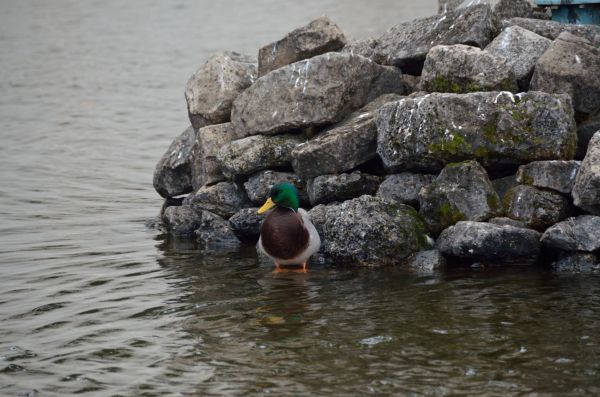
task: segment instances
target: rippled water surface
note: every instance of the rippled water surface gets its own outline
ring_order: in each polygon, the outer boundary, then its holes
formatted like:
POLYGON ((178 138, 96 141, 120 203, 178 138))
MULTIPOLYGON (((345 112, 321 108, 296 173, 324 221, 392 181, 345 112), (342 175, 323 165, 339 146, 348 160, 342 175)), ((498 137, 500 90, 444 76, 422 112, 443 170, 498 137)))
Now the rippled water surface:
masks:
POLYGON ((436 1, 359 0, 258 1, 130 1, 0 0, 0 396, 63 396, 77 393, 90 396, 243 395, 546 395, 600 395, 600 280, 597 276, 559 275, 528 268, 457 270, 431 276, 413 275, 398 269, 352 269, 312 268, 308 274, 273 274, 270 267, 258 264, 252 248, 225 256, 202 252, 190 243, 168 239, 146 225, 162 204, 151 185, 153 167, 173 137, 187 126, 183 88, 189 75, 212 53, 223 48, 249 53, 324 12, 357 38, 375 35, 397 22, 433 13, 436 1))

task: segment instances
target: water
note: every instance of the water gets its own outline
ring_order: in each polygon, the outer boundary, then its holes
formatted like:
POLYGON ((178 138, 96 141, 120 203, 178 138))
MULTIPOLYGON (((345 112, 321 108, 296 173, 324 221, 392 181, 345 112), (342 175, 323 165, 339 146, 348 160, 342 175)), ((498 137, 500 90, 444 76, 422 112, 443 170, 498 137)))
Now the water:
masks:
POLYGON ((0 8, 0 394, 4 396, 61 396, 76 394, 99 396, 322 395, 599 395, 600 279, 596 276, 568 276, 527 268, 456 270, 432 276, 419 276, 396 269, 352 269, 314 268, 307 274, 272 275, 270 268, 257 263, 252 247, 229 256, 204 254, 188 242, 171 240, 144 225, 155 216, 162 202, 150 187, 154 165, 173 137, 187 126, 183 88, 188 77, 212 53, 223 48, 250 53, 324 12, 357 38, 375 35, 397 22, 433 13, 436 1, 192 1, 1 1, 0 8))

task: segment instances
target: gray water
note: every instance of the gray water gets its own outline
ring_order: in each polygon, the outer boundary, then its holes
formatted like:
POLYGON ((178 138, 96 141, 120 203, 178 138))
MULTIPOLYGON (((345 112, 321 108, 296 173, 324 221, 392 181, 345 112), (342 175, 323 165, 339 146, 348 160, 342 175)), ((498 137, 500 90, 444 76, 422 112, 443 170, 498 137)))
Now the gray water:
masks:
POLYGON ((270 267, 257 264, 252 246, 227 256, 204 253, 190 242, 171 240, 145 225, 155 217, 162 202, 151 187, 153 167, 172 139, 188 125, 182 90, 188 77, 212 53, 225 48, 250 53, 324 12, 357 38, 375 36, 396 23, 435 12, 435 0, 321 1, 124 1, 1 1, 0 15, 0 396, 55 396, 278 395, 600 395, 600 278, 596 276, 559 275, 537 268, 461 269, 430 276, 410 274, 400 269, 312 268, 308 274, 273 274, 270 267))

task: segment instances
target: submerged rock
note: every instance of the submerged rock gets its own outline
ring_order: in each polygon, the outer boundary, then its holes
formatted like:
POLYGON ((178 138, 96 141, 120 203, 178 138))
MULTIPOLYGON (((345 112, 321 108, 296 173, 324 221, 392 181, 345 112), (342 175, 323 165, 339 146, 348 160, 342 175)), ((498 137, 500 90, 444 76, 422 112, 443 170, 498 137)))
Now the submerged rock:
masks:
POLYGON ((510 26, 518 26, 522 28, 533 32, 539 35, 554 41, 562 32, 566 32, 585 38, 591 42, 597 47, 600 46, 600 26, 588 24, 565 24, 554 21, 529 18, 523 18, 517 17, 502 21, 503 28, 510 26))
POLYGON ((427 187, 435 180, 436 176, 429 174, 418 174, 407 172, 403 172, 403 173, 388 175, 378 188, 377 196, 385 200, 398 204, 405 204, 413 206, 413 207, 418 206, 418 199, 419 193, 423 187, 427 187))
POLYGON ((597 131, 590 141, 587 152, 576 178, 575 184, 572 193, 575 205, 595 215, 600 215, 600 131, 597 131))
POLYGON ((552 267, 555 271, 563 273, 593 273, 600 272, 600 260, 597 255, 591 253, 579 252, 563 252, 556 261, 552 263, 552 267))
POLYGON ((252 202, 257 205, 262 205, 268 197, 268 193, 273 186, 278 183, 287 182, 292 184, 297 188, 301 206, 307 205, 310 203, 306 186, 306 182, 297 175, 290 172, 279 172, 270 170, 266 170, 257 173, 251 176, 244 184, 248 196, 252 202))
POLYGON ((507 193, 505 204, 507 217, 525 222, 530 227, 539 230, 543 230, 552 225, 568 217, 570 213, 571 208, 567 199, 559 193, 538 189, 534 187, 525 185, 519 185, 507 193))
POLYGON ((424 219, 429 231, 436 234, 459 221, 465 220, 484 221, 496 215, 500 210, 500 200, 489 179, 485 170, 475 160, 446 166, 435 180, 428 186, 423 188, 419 194, 420 212, 424 219))
POLYGON ((248 199, 242 187, 235 183, 231 182, 221 182, 214 185, 206 186, 199 189, 186 201, 191 205, 194 210, 199 211, 203 210, 211 212, 226 219, 230 217, 242 208, 249 204, 248 199))
POLYGON ((163 224, 170 234, 177 236, 189 236, 193 235, 195 230, 201 225, 202 212, 194 210, 190 205, 183 205, 181 206, 171 206, 165 209, 162 215, 162 220, 163 224))
POLYGON ((424 65, 421 78, 421 85, 424 90, 431 92, 446 92, 459 93, 483 91, 497 91, 495 90, 517 92, 518 88, 515 75, 512 67, 505 58, 475 47, 459 44, 450 46, 442 45, 433 47, 427 55, 424 65))
POLYGON ((592 252, 600 249, 600 216, 583 215, 576 217, 570 218, 551 227, 546 230, 541 238, 541 242, 550 247, 562 250, 571 251, 583 251, 592 252))
POLYGON ((243 208, 232 216, 229 220, 229 226, 238 237, 242 239, 258 239, 260 235, 260 227, 265 216, 257 213, 258 207, 254 207, 252 208, 243 208))
POLYGON ((346 42, 345 36, 341 29, 326 16, 321 16, 304 26, 294 30, 281 39, 265 46, 260 49, 258 55, 258 75, 262 76, 271 71, 294 62, 313 57, 328 52, 337 50, 343 47, 346 42))
POLYGON ((377 151, 389 172, 411 170, 433 172, 440 170, 445 164, 470 159, 476 159, 485 166, 494 167, 527 163, 536 160, 558 159, 569 160, 573 158, 576 145, 576 134, 572 108, 569 96, 534 92, 530 92, 514 95, 509 92, 480 92, 465 94, 436 93, 414 98, 406 98, 383 106, 379 111, 377 120, 378 136, 377 151))
POLYGON ((202 211, 201 223, 195 232, 196 240, 204 244, 206 248, 217 250, 231 248, 237 248, 240 242, 226 220, 215 214, 208 211, 202 211))
POLYGON ((195 130, 207 125, 222 123, 229 121, 233 101, 239 94, 253 83, 257 76, 256 66, 254 60, 238 53, 232 52, 226 52, 211 57, 204 65, 200 67, 188 81, 186 85, 185 96, 187 102, 189 117, 195 130))
POLYGON ((540 233, 534 230, 480 222, 464 221, 450 227, 442 232, 437 242, 437 248, 445 255, 469 261, 479 261, 487 263, 533 263, 539 258, 541 245, 539 241, 540 233))
POLYGON ((517 182, 541 188, 545 188, 554 190, 564 194, 570 194, 575 182, 576 176, 580 166, 580 161, 564 161, 552 160, 550 161, 538 161, 520 166, 517 175, 517 182))
POLYGON ((446 261, 444 257, 439 250, 435 249, 431 249, 433 250, 420 251, 416 253, 409 259, 407 264, 408 268, 414 271, 421 273, 429 273, 443 269, 446 265, 446 261))
POLYGON ((319 176, 309 181, 308 186, 308 194, 312 205, 321 204, 336 201, 342 201, 358 197, 364 194, 371 195, 375 194, 380 183, 380 178, 376 176, 355 171, 349 174, 344 173, 337 175, 325 175, 319 176))
POLYGON ((379 65, 366 58, 356 55, 337 53, 327 53, 280 68, 262 77, 234 101, 232 112, 232 121, 238 129, 256 134, 270 134, 313 126, 322 126, 338 122, 350 113, 380 95, 387 93, 405 94, 406 88, 401 79, 401 73, 398 69, 379 65))
POLYGON ((193 147, 194 147, 195 137, 193 128, 189 127, 173 141, 156 166, 153 179, 153 184, 155 189, 161 196, 166 198, 180 195, 188 193, 192 191, 192 172, 191 168, 193 147))

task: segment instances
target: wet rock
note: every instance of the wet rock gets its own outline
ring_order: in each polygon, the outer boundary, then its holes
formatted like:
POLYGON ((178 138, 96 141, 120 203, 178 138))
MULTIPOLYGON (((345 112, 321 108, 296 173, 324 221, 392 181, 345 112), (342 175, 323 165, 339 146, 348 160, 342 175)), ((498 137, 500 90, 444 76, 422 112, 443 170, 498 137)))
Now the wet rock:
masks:
POLYGON ((258 75, 262 76, 273 70, 300 60, 307 59, 328 52, 337 50, 343 47, 346 42, 345 36, 341 29, 326 16, 321 16, 304 26, 294 30, 281 39, 265 46, 260 49, 258 55, 258 75))
POLYGON ((577 149, 575 157, 577 159, 584 159, 590 141, 595 132, 600 131, 600 111, 597 114, 591 115, 584 120, 578 124, 577 131, 578 140, 577 143, 577 149))
POLYGON ((304 178, 310 178, 320 175, 337 173, 349 170, 376 157, 377 129, 375 119, 379 108, 389 102, 400 99, 400 95, 388 94, 379 97, 348 117, 343 121, 327 129, 309 141, 298 145, 292 152, 292 164, 295 171, 304 178))
POLYGON ((192 191, 192 174, 191 169, 192 153, 195 140, 194 130, 190 127, 173 141, 156 166, 153 179, 153 184, 156 191, 163 197, 172 197, 188 193, 192 191))
POLYGON ((592 113, 600 111, 600 81, 598 77, 600 69, 600 48, 594 47, 592 43, 583 38, 565 32, 560 34, 543 55, 537 61, 531 82, 530 89, 554 93, 568 93, 572 98, 573 106, 576 111, 584 113, 592 113))
POLYGON ((437 271, 443 269, 446 265, 446 261, 444 257, 439 250, 435 249, 431 249, 433 250, 420 251, 416 253, 409 259, 407 264, 408 268, 414 271, 421 273, 429 273, 437 271))
POLYGON ((484 221, 496 215, 500 210, 500 200, 489 179, 485 170, 474 160, 461 163, 448 165, 430 185, 422 189, 419 195, 420 213, 424 218, 428 231, 436 234, 459 221, 465 220, 484 221))
POLYGON ((413 206, 413 207, 418 206, 418 195, 422 188, 430 185, 435 180, 436 176, 429 174, 418 174, 407 172, 396 174, 388 175, 378 188, 377 196, 385 200, 398 204, 407 204, 413 206))
POLYGON ((535 160, 558 159, 571 160, 575 152, 576 134, 572 107, 568 96, 535 92, 530 92, 514 95, 509 92, 480 92, 465 94, 435 93, 415 98, 407 98, 383 106, 379 111, 377 120, 378 136, 378 153, 387 169, 392 172, 409 170, 431 172, 436 172, 448 163, 470 159, 476 159, 485 166, 495 168, 510 165, 527 163, 535 160))
POLYGON ((254 207, 252 208, 243 208, 232 216, 229 220, 229 226, 238 237, 242 239, 249 240, 258 239, 260 235, 260 228, 265 215, 257 213, 258 207, 254 207))
POLYGON ((437 241, 437 247, 444 255, 470 261, 480 261, 486 263, 531 263, 536 261, 540 254, 541 245, 539 241, 540 233, 534 230, 509 226, 502 226, 490 223, 463 221, 444 230, 437 241))
POLYGON ((244 207, 249 205, 248 199, 242 187, 235 183, 231 182, 221 182, 214 185, 204 186, 196 191, 187 202, 191 205, 194 210, 199 211, 203 210, 211 212, 219 216, 227 219, 244 207))
POLYGON ((505 28, 509 26, 518 26, 525 29, 554 41, 562 32, 566 32, 585 38, 591 42, 597 47, 600 46, 600 26, 594 25, 565 24, 549 20, 545 20, 528 18, 520 18, 518 17, 505 20, 502 21, 502 27, 505 28))
POLYGON ((254 60, 238 53, 232 52, 225 52, 212 57, 191 76, 186 85, 185 96, 187 102, 189 117, 194 129, 198 129, 207 125, 222 123, 229 121, 233 101, 239 94, 253 83, 257 76, 257 72, 254 60))
POLYGON ((514 227, 523 228, 529 228, 524 222, 516 220, 506 217, 496 217, 488 220, 489 223, 495 224, 501 226, 505 226, 505 225, 514 227))
POLYGON ((548 48, 551 45, 552 41, 544 37, 518 26, 510 26, 505 29, 486 47, 486 51, 491 54, 505 58, 508 65, 512 67, 520 87, 521 91, 527 91, 529 84, 535 65, 538 60, 548 48))
POLYGON ((380 178, 376 176, 355 171, 349 174, 345 173, 337 175, 322 175, 308 181, 308 193, 310 201, 312 205, 327 203, 335 201, 342 201, 354 198, 364 194, 371 195, 376 193, 380 183, 380 178))
POLYGON ((539 230, 543 230, 552 225, 568 217, 570 212, 570 206, 568 201, 565 197, 558 193, 539 189, 525 185, 519 185, 507 193, 505 204, 507 217, 525 222, 530 227, 539 230))
POLYGON ((559 257, 557 261, 553 262, 551 266, 555 271, 563 273, 595 273, 600 272, 600 260, 597 255, 591 253, 577 252, 563 252, 559 257))
POLYGON ((279 172, 270 170, 266 170, 257 173, 251 176, 244 184, 248 196, 252 202, 257 205, 262 205, 268 197, 268 193, 273 186, 278 183, 287 182, 291 183, 296 186, 299 196, 301 207, 310 203, 305 181, 304 181, 296 174, 288 172, 279 172))
POLYGON ((183 205, 181 206, 171 206, 165 209, 162 216, 163 224, 170 234, 177 236, 189 236, 193 235, 195 230, 201 225, 201 217, 202 211, 198 212, 188 205, 183 205))
POLYGON ((399 263, 413 253, 426 246, 426 238, 423 231, 423 225, 414 209, 408 206, 391 204, 373 196, 366 195, 335 205, 326 206, 325 220, 321 227, 321 254, 339 264, 346 262, 365 265, 377 265, 399 263))
POLYGON ((575 184, 572 193, 575 205, 595 215, 600 215, 600 131, 597 131, 590 141, 586 155, 582 163, 576 178, 575 184))
POLYGON ((240 241, 230 227, 227 221, 221 217, 208 211, 202 211, 201 223, 195 232, 197 241, 203 243, 207 248, 217 250, 231 248, 237 248, 240 243, 240 241))
POLYGON ((517 182, 541 188, 545 188, 554 190, 564 194, 570 194, 575 182, 576 176, 581 163, 578 161, 564 161, 552 160, 550 161, 538 161, 520 166, 517 175, 517 182))
POLYGON ((375 50, 374 59, 379 63, 400 67, 404 72, 419 75, 426 56, 430 49, 437 45, 443 45, 464 44, 473 45, 483 48, 493 39, 497 32, 498 22, 490 7, 486 5, 478 5, 467 9, 451 11, 445 14, 433 16, 399 24, 389 30, 377 39, 375 50))
POLYGON ((234 101, 232 112, 232 121, 239 130, 255 133, 270 134, 313 126, 322 126, 338 122, 350 113, 380 95, 387 93, 403 94, 407 91, 400 78, 402 74, 398 69, 379 65, 361 56, 341 53, 329 53, 294 63, 276 70, 261 78, 234 101))
POLYGON ((529 17, 532 11, 532 4, 527 0, 465 0, 455 9, 458 10, 465 9, 476 4, 488 4, 491 8, 493 12, 498 18, 500 21, 504 19, 516 17, 529 17))
POLYGON ((505 196, 508 191, 519 184, 516 179, 516 175, 510 175, 508 176, 499 178, 492 180, 492 184, 498 195, 502 203, 504 200, 505 196))
POLYGON ((600 216, 583 215, 571 218, 556 224, 545 231, 541 239, 542 243, 550 247, 562 250, 571 251, 583 251, 592 252, 600 249, 600 216))
POLYGON ((217 161, 224 175, 231 179, 241 176, 250 175, 262 170, 284 167, 291 167, 291 153, 294 148, 302 142, 302 137, 294 135, 285 135, 269 136, 255 135, 231 142, 220 149, 217 155, 217 161))

